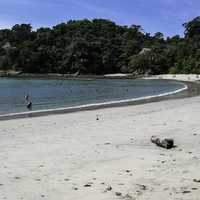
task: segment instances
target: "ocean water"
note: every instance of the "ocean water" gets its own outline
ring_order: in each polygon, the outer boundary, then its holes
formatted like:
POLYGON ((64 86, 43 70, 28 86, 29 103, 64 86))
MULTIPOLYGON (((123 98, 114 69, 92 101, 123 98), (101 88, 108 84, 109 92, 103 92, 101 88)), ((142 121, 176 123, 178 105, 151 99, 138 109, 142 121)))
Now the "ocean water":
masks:
POLYGON ((84 80, 54 80, 32 79, 24 79, 4 78, 0 78, 0 115, 5 114, 11 113, 15 113, 27 111, 25 98, 23 97, 28 94, 29 94, 31 100, 33 105, 31 110, 39 110, 56 108, 76 106, 88 104, 109 102, 112 101, 117 101, 144 97, 158 95, 174 91, 182 88, 185 86, 181 83, 176 81, 166 80, 132 80, 110 79, 84 80))

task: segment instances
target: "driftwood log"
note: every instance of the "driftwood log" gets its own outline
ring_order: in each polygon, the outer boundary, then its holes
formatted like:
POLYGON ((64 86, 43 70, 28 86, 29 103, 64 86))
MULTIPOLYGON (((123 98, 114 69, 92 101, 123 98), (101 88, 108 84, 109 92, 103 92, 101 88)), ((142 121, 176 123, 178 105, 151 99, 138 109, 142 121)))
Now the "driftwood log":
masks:
POLYGON ((152 136, 151 138, 151 142, 156 144, 158 146, 163 148, 170 149, 174 147, 174 140, 170 138, 162 139, 162 140, 159 138, 155 136, 152 136))

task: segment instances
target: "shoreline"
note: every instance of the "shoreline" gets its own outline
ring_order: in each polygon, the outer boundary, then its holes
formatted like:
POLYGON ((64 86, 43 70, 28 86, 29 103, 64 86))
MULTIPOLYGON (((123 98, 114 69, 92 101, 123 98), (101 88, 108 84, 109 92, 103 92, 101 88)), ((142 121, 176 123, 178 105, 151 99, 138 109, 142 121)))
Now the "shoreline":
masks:
POLYGON ((135 105, 152 102, 157 101, 165 100, 168 98, 180 98, 179 94, 183 93, 183 92, 188 90, 192 90, 192 85, 185 82, 184 82, 179 81, 183 84, 183 88, 173 91, 160 94, 136 98, 120 100, 104 102, 100 103, 86 104, 78 106, 68 107, 64 107, 53 109, 48 109, 32 111, 16 113, 12 113, 1 115, 0 116, 0 121, 11 120, 16 119, 45 116, 51 115, 55 115, 71 113, 82 111, 94 110, 99 109, 109 108, 116 107, 120 107, 130 105, 135 105))
POLYGON ((48 73, 41 74, 29 73, 24 73, 13 71, 15 72, 4 72, 0 71, 0 77, 4 78, 8 78, 31 79, 73 79, 82 80, 87 79, 85 80, 92 79, 139 79, 160 79, 175 80, 189 82, 196 82, 200 81, 200 74, 170 74, 150 75, 146 75, 148 76, 140 75, 135 75, 128 73, 119 73, 111 74, 93 75, 89 75, 91 74, 85 75, 68 74, 48 73))
MULTIPOLYGON (((31 111, 16 113, 11 113, 0 115, 0 121, 4 121, 9 120, 25 118, 30 118, 43 116, 56 115, 85 111, 108 108, 119 107, 144 104, 148 103, 155 102, 172 99, 186 98, 200 95, 200 85, 199 83, 200 79, 200 75, 194 74, 178 74, 174 75, 170 74, 164 74, 162 75, 155 75, 139 78, 140 79, 150 79, 157 80, 161 79, 166 80, 172 80, 180 82, 184 85, 184 87, 175 91, 170 92, 157 95, 148 96, 144 97, 129 99, 114 101, 98 103, 90 104, 86 104, 78 106, 68 107, 64 107, 52 109, 48 109, 31 111)), ((41 76, 38 74, 33 76, 30 76, 34 74, 27 74, 27 76, 21 76, 23 77, 13 75, 4 78, 43 78, 57 79, 61 78, 68 79, 86 80, 91 79, 133 79, 133 76, 129 74, 110 74, 99 76, 79 76, 71 78, 66 78, 65 75, 56 74, 50 75, 52 74, 42 74, 41 76)))

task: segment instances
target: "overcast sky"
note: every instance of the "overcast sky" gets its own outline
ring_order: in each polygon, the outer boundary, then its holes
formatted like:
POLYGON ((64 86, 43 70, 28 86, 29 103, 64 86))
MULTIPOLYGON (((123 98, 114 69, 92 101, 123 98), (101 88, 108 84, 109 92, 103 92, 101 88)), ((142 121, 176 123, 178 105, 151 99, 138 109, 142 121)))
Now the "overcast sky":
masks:
POLYGON ((152 34, 159 31, 165 34, 165 36, 170 36, 178 34, 183 34, 182 24, 195 17, 200 15, 200 0, 0 0, 0 28, 8 28, 17 23, 31 23, 34 28, 45 26, 52 26, 58 23, 73 19, 81 19, 86 18, 90 19, 97 18, 103 18, 112 20, 121 25, 130 25, 132 24, 141 25, 145 32, 148 32, 152 34))

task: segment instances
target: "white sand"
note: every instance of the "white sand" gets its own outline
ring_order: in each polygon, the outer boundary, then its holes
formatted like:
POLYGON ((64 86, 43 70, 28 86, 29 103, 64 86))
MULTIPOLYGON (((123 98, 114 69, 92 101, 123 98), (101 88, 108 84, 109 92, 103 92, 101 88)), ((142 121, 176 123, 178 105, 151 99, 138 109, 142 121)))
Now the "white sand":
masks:
MULTIPOLYGON (((187 81, 189 82, 200 81, 200 74, 163 74, 159 75, 154 75, 143 78, 146 79, 168 79, 172 80, 187 81)), ((108 77, 127 77, 132 75, 130 74, 125 74, 120 73, 116 74, 109 74, 103 76, 110 78, 108 77)))
POLYGON ((160 75, 155 75, 144 78, 145 79, 169 79, 173 80, 186 81, 191 82, 200 81, 200 75, 198 74, 175 74, 177 75, 173 74, 175 75, 171 74, 164 74, 160 75))
POLYGON ((200 200, 200 183, 193 182, 193 179, 200 179, 200 97, 194 97, 193 98, 165 101, 141 105, 80 112, 70 114, 5 121, 0 121, 0 199, 15 200, 37 200, 41 199, 56 200, 111 200, 116 199, 135 200, 170 200, 200 200), (158 147, 151 143, 150 139, 152 135, 157 135, 161 137, 173 137, 178 148, 167 150, 158 147), (113 187, 111 191, 104 191, 109 186, 113 187), (88 182, 92 187, 84 187, 88 182), (120 192, 122 196, 117 196, 115 192, 120 192), (95 120, 98 113, 99 121, 95 120))
POLYGON ((114 74, 107 74, 103 76, 105 77, 126 77, 132 75, 132 74, 116 73, 114 74))

